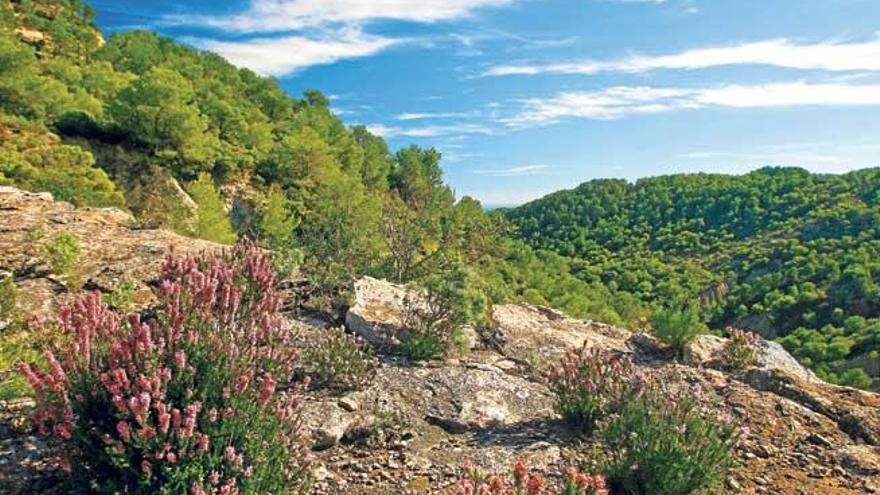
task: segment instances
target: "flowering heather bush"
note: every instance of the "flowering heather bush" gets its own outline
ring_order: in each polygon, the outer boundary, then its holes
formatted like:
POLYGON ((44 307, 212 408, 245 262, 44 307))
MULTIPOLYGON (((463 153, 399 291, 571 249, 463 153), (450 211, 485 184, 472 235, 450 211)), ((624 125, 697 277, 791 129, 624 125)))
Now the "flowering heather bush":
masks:
POLYGON ((298 402, 292 392, 278 392, 278 381, 288 379, 297 356, 280 324, 278 299, 268 258, 251 245, 240 245, 224 254, 193 257, 169 255, 163 267, 158 297, 160 304, 155 320, 143 321, 137 314, 124 318, 104 305, 97 293, 83 295, 59 312, 59 325, 70 341, 58 354, 46 351, 47 369, 24 364, 20 367, 34 389, 39 404, 33 419, 40 431, 58 437, 66 447, 67 462, 81 490, 92 493, 169 493, 182 494, 291 493, 304 486, 305 455, 292 418, 298 402))
POLYGON ((724 362, 735 369, 742 369, 753 366, 757 363, 757 357, 759 340, 759 336, 754 333, 742 330, 732 328, 728 330, 729 335, 729 339, 724 348, 723 353, 724 362))
POLYGON ((717 417, 717 412, 702 410, 693 398, 699 391, 663 390, 655 386, 638 399, 625 404, 621 411, 604 426, 602 435, 607 451, 604 468, 614 494, 629 494, 674 495, 704 493, 718 486, 724 479, 733 462, 732 451, 738 437, 738 428, 730 421, 717 417))
POLYGON ((452 488, 451 495, 601 495, 609 495, 606 485, 605 477, 599 475, 591 476, 579 472, 577 468, 572 466, 567 470, 565 482, 562 487, 551 487, 540 474, 532 474, 521 460, 514 465, 512 483, 508 483, 502 474, 486 475, 473 470, 468 470, 465 477, 452 488))
POLYGON ((588 434, 593 431, 598 420, 617 411, 627 402, 640 394, 646 378, 637 371, 628 358, 603 350, 585 347, 578 351, 570 351, 563 356, 558 366, 549 372, 551 387, 556 396, 555 409, 573 428, 582 433, 588 434))
POLYGON ((313 385, 340 391, 352 390, 361 387, 373 377, 377 363, 375 356, 370 351, 357 337, 346 332, 344 328, 327 328, 317 340, 309 345, 303 354, 303 361, 313 385))

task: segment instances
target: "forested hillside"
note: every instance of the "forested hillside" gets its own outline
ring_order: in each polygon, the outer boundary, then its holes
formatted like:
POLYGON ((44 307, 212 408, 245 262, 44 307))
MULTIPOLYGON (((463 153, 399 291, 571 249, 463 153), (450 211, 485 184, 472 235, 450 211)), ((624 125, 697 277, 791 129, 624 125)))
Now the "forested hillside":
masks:
POLYGON ((504 235, 507 229, 500 217, 486 215, 477 201, 466 197, 458 200, 443 182, 440 151, 412 146, 395 152, 363 126, 348 127, 329 110, 327 98, 317 91, 308 91, 300 98, 290 98, 274 80, 237 68, 216 55, 197 51, 146 31, 116 33, 106 41, 92 23, 92 10, 78 0, 22 0, 0 4, 0 184, 53 193, 56 197, 81 206, 115 206, 131 211, 143 228, 169 228, 183 234, 225 243, 249 236, 275 251, 278 268, 300 267, 314 285, 313 303, 329 312, 344 306, 351 281, 364 273, 416 284, 434 275, 463 281, 465 294, 476 299, 519 300, 556 305, 577 316, 587 316, 618 324, 625 320, 615 308, 629 308, 625 298, 619 301, 600 285, 586 283, 570 275, 567 261, 553 253, 539 253, 504 235))
POLYGON ((506 212, 506 216, 518 227, 518 235, 535 249, 548 249, 574 260, 575 274, 585 282, 602 284, 615 293, 632 295, 647 306, 682 305, 699 300, 706 319, 714 329, 732 325, 749 328, 780 341, 795 355, 830 380, 866 387, 870 382, 863 369, 876 375, 880 340, 880 169, 869 169, 842 175, 816 175, 797 168, 767 168, 742 176, 698 174, 648 178, 632 184, 621 180, 595 180, 506 212))

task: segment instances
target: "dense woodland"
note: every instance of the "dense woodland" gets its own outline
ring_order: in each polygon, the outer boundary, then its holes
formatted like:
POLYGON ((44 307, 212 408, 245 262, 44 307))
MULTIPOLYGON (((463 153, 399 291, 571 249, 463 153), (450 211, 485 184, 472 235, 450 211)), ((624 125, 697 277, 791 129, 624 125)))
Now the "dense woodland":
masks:
POLYGON ((648 326, 651 314, 665 307, 699 303, 702 317, 716 330, 734 323, 779 339, 790 351, 830 380, 866 387, 872 382, 861 369, 875 360, 880 337, 880 170, 867 170, 842 176, 817 176, 798 169, 766 169, 740 177, 698 174, 645 179, 635 184, 614 180, 593 181, 513 210, 487 214, 473 198, 457 198, 443 181, 440 151, 414 146, 395 151, 362 126, 348 127, 330 111, 327 98, 315 90, 293 99, 275 81, 235 67, 214 54, 200 52, 145 31, 117 33, 105 41, 92 24, 93 12, 78 0, 19 0, 0 4, 0 184, 44 191, 81 206, 113 206, 131 211, 143 228, 163 228, 227 244, 247 236, 274 250, 277 269, 302 271, 313 284, 315 308, 332 313, 344 307, 351 282, 364 273, 407 283, 427 284, 439 278, 453 281, 474 322, 486 321, 477 302, 524 301, 558 307, 571 315, 639 328, 648 326))
POLYGON ((633 184, 618 180, 593 180, 573 190, 558 192, 506 213, 524 240, 535 249, 550 250, 572 259, 573 272, 583 281, 608 287, 612 293, 632 295, 645 306, 682 305, 698 301, 711 327, 720 329, 728 325, 748 328, 777 339, 797 357, 829 380, 864 386, 871 384, 862 368, 876 366, 880 336, 880 169, 869 169, 842 175, 815 175, 797 168, 767 168, 742 176, 698 174, 648 178, 633 184))

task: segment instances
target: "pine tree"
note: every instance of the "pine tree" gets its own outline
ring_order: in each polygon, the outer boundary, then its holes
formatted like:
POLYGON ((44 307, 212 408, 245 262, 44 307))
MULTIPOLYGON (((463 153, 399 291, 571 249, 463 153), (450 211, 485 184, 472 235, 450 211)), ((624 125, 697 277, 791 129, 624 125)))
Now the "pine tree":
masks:
POLYGON ((198 206, 196 228, 196 236, 203 239, 224 244, 232 244, 236 242, 236 235, 232 228, 223 200, 216 188, 210 175, 206 173, 201 173, 196 181, 192 182, 187 189, 189 193, 198 206))

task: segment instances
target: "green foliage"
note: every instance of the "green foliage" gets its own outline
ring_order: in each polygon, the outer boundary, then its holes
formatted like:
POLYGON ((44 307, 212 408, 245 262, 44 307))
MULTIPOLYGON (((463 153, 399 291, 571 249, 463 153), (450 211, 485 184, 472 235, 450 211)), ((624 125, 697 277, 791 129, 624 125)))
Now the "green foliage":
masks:
POLYGON ((863 369, 859 368, 853 368, 845 371, 835 382, 841 385, 865 389, 871 388, 873 381, 863 369))
POLYGON ((18 290, 14 280, 11 275, 0 277, 0 321, 9 327, 2 329, 8 331, 13 325, 17 324, 20 317, 18 306, 18 290))
POLYGON ((55 235, 53 239, 45 243, 42 247, 42 254, 53 273, 60 275, 69 275, 73 270, 79 258, 81 250, 79 239, 74 235, 68 232, 63 231, 55 235))
POLYGON ((157 151, 173 151, 188 159, 203 162, 212 157, 212 141, 206 133, 208 121, 200 112, 198 107, 192 103, 195 94, 192 83, 175 70, 159 66, 150 69, 119 92, 109 108, 109 113, 114 122, 138 141, 157 151))
POLYGON ((618 416, 611 419, 601 433, 606 446, 607 456, 604 466, 613 493, 627 495, 672 495, 705 493, 720 487, 733 463, 733 447, 738 437, 738 427, 707 415, 687 392, 675 394, 655 391, 637 400, 626 403, 618 416))
POLYGON ((414 292, 404 300, 404 322, 405 330, 401 337, 400 352, 413 360, 422 360, 438 358, 453 348, 456 335, 464 324, 482 324, 486 322, 488 309, 486 296, 479 290, 477 278, 465 267, 453 264, 448 270, 433 274, 419 281, 413 288, 414 292))
POLYGON ((136 300, 136 286, 131 280, 126 280, 119 284, 112 292, 103 294, 103 301, 115 310, 122 313, 130 313, 135 310, 136 300))
POLYGON ((278 185, 273 185, 266 194, 264 204, 260 214, 258 228, 260 240, 265 247, 273 251, 273 266, 280 275, 287 276, 291 274, 302 261, 302 252, 296 245, 295 233, 298 223, 292 212, 293 208, 283 191, 278 185))
POLYGON ((666 306, 684 300, 700 300, 709 323, 717 329, 729 325, 746 327, 755 320, 782 336, 780 340, 792 354, 823 376, 837 380, 833 371, 865 356, 875 344, 880 307, 877 303, 880 248, 880 205, 876 192, 880 186, 880 169, 868 169, 841 175, 815 175, 793 168, 766 168, 745 175, 691 174, 649 178, 633 183, 617 180, 596 180, 505 212, 505 216, 518 228, 518 236, 535 249, 548 249, 568 258, 574 275, 585 282, 601 284, 614 294, 632 297, 643 308, 666 306))
POLYGON ((56 199, 70 202, 79 206, 108 206, 125 207, 125 199, 105 172, 96 166, 94 157, 91 153, 76 146, 58 144, 48 131, 40 126, 20 119, 0 115, 0 133, 13 132, 15 139, 0 139, 0 173, 8 184, 26 190, 51 192, 56 199))
POLYGON ((688 344, 697 336, 708 332, 708 328, 702 319, 699 309, 695 304, 682 307, 670 307, 657 310, 652 316, 651 321, 654 335, 668 345, 680 355, 688 344))
POLYGON ((206 173, 201 173, 196 181, 190 184, 187 189, 190 195, 197 205, 195 235, 200 238, 223 244, 233 244, 236 240, 236 235, 232 228, 223 199, 218 192, 210 175, 206 173))
POLYGON ((283 191, 278 185, 273 185, 266 194, 264 205, 262 209, 258 226, 260 237, 269 249, 273 249, 292 242, 294 231, 298 224, 297 220, 291 213, 292 208, 283 191))
POLYGON ((365 344, 353 335, 346 332, 343 327, 327 329, 313 342, 307 347, 302 357, 306 372, 311 379, 311 385, 320 388, 327 388, 338 392, 358 389, 368 383, 374 375, 377 361, 373 354, 365 344))

